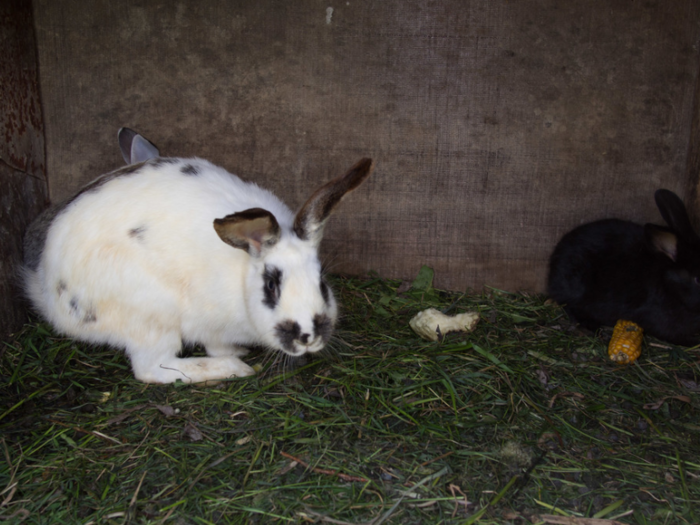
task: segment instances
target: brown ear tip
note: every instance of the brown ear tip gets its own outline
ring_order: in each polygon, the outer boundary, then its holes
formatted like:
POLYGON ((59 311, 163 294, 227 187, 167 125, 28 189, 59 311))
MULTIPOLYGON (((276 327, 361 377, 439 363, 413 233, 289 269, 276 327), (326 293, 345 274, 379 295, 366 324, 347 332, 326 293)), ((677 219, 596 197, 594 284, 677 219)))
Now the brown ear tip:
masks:
POLYGON ((359 160, 354 167, 354 169, 370 170, 370 171, 374 168, 374 164, 373 159, 365 157, 359 160))
POLYGON ((374 167, 374 161, 370 158, 362 158, 349 170, 348 175, 353 173, 352 178, 360 183, 366 179, 372 172, 374 167))

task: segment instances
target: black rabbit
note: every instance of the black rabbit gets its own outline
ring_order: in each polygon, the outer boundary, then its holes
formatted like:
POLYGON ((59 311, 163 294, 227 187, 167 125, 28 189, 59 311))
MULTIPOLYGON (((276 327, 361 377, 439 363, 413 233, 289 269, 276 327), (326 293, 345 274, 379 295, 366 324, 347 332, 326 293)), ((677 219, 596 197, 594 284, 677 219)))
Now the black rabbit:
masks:
POLYGON ((586 328, 595 329, 601 326, 613 326, 620 318, 638 323, 649 335, 676 344, 690 346, 700 343, 700 239, 692 227, 683 203, 677 195, 668 190, 660 189, 655 192, 656 204, 669 228, 650 224, 642 225, 617 219, 606 219, 582 225, 564 235, 551 255, 549 266, 548 293, 554 300, 563 305, 569 316, 586 328))

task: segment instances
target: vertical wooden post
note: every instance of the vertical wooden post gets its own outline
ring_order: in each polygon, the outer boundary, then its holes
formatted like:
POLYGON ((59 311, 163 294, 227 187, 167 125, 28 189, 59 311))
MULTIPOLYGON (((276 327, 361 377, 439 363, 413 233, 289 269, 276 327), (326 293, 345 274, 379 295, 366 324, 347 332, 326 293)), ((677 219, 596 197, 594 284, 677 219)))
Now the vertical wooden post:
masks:
POLYGON ((13 331, 19 328, 26 319, 26 310, 17 281, 18 268, 22 254, 22 237, 27 225, 47 204, 47 190, 43 119, 41 109, 32 5, 30 0, 3 0, 0 4, 0 82, 0 210, 0 339, 4 339, 13 331))
POLYGON ((686 169, 686 178, 689 190, 688 209, 691 221, 696 229, 700 232, 700 188, 698 187, 700 184, 700 61, 699 59, 696 77, 696 81, 694 91, 693 113, 688 146, 688 151, 686 169))

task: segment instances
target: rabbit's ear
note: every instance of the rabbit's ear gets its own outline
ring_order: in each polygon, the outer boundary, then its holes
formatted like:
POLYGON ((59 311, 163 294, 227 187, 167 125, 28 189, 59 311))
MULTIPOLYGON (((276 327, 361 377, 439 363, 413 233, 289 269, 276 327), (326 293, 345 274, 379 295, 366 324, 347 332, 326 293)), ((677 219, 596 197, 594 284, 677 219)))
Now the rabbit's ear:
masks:
POLYGON ((369 176, 373 168, 372 160, 368 158, 363 158, 352 167, 347 173, 332 180, 320 188, 309 198, 296 215, 293 228, 297 236, 303 240, 308 240, 317 246, 322 238, 324 225, 333 210, 346 194, 355 189, 369 176))
POLYGON ((665 229, 658 227, 652 224, 646 224, 644 228, 645 235, 647 242, 652 249, 665 255, 675 262, 677 257, 678 239, 677 235, 674 233, 665 229))
POLYGON ((127 164, 133 164, 146 161, 152 158, 160 157, 159 151, 156 146, 139 134, 129 128, 123 127, 118 131, 118 139, 122 156, 127 164))
POLYGON ((232 246, 247 251, 252 257, 258 257, 265 249, 269 249, 277 243, 280 237, 280 228, 276 219, 269 211, 259 208, 254 208, 235 213, 214 221, 214 228, 221 239, 226 243, 232 246))
POLYGON ((700 240, 697 235, 690 222, 685 206, 680 198, 674 193, 669 190, 664 189, 660 189, 655 192, 655 201, 660 212, 666 223, 685 240, 692 241, 700 240))

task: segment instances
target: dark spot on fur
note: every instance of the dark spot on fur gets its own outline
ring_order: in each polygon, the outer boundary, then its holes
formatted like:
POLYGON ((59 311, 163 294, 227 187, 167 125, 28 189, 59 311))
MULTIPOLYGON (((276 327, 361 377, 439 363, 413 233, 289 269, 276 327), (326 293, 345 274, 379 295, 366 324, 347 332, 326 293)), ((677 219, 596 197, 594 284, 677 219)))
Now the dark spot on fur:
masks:
POLYGON ((301 333, 300 325, 294 321, 289 320, 279 323, 275 328, 276 335, 283 349, 290 354, 295 354, 294 342, 300 337, 301 333))
POLYGON ((87 324, 95 322, 97 320, 95 311, 91 309, 90 309, 88 310, 87 310, 83 318, 83 322, 87 324))
POLYGON ((320 282, 320 290, 325 303, 326 303, 327 306, 329 303, 330 297, 330 293, 328 285, 327 285, 323 279, 321 279, 320 282))
POLYGON ((328 342, 332 334, 333 330, 333 324, 331 318, 326 315, 319 314, 314 317, 313 325, 314 324, 315 335, 321 338, 324 343, 328 342))
POLYGON ((78 298, 74 296, 70 299, 69 305, 71 313, 74 317, 80 318, 81 322, 86 323, 92 323, 96 321, 96 313, 92 307, 88 308, 87 310, 83 310, 80 305, 78 298))
POLYGON ((43 252, 49 228, 53 223, 58 215, 63 212, 70 201, 66 201, 53 206, 45 210, 30 224, 25 233, 23 242, 24 258, 24 262, 29 269, 34 270, 38 268, 43 252))
POLYGON ((176 158, 162 157, 157 157, 146 162, 150 165, 154 167, 160 167, 164 165, 172 164, 180 162, 180 160, 176 158))
POLYGON ((56 291, 59 296, 63 294, 66 290, 67 288, 67 284, 63 281, 59 281, 56 288, 56 291))
POLYGON ((272 310, 277 306, 279 300, 282 275, 282 271, 280 269, 266 265, 263 276, 263 286, 264 298, 263 303, 272 310))
POLYGON ((146 230, 146 226, 138 226, 140 227, 133 228, 128 231, 128 233, 129 237, 134 238, 135 238, 142 241, 144 238, 144 234, 146 230))
POLYGON ((180 170, 183 174, 190 175, 198 175, 200 170, 196 167, 190 164, 186 164, 180 168, 180 170))

